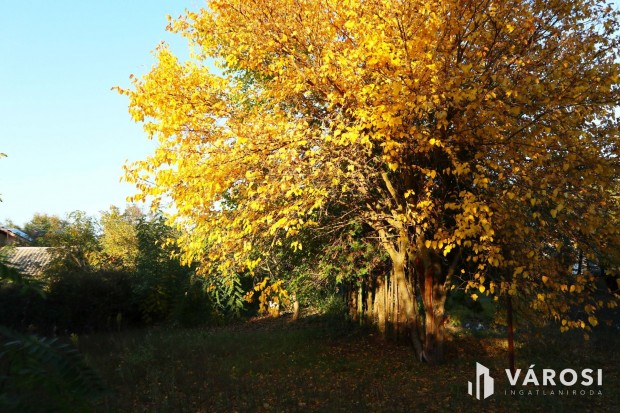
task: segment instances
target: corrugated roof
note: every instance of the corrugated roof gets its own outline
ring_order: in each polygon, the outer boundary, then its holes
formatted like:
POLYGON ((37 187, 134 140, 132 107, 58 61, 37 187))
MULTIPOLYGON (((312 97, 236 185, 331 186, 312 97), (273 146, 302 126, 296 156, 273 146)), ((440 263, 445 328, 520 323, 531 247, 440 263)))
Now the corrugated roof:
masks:
POLYGON ((53 258, 52 247, 18 247, 7 249, 6 258, 7 263, 25 275, 36 277, 42 275, 43 272, 47 265, 49 265, 53 258))

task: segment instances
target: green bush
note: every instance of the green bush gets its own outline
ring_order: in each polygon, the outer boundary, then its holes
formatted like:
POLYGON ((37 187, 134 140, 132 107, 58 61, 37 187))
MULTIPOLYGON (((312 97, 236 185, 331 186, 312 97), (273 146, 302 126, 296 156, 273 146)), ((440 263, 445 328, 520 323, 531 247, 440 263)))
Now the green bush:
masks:
POLYGON ((24 290, 22 286, 13 284, 5 284, 0 286, 0 325, 21 331, 25 331, 46 325, 47 321, 48 311, 46 303, 46 298, 34 290, 24 290))
POLYGON ((476 326, 481 322, 487 329, 494 321, 497 310, 497 306, 491 297, 481 295, 477 300, 473 300, 469 294, 461 290, 454 290, 449 293, 445 306, 446 312, 449 316, 452 324, 458 326, 462 326, 471 325, 476 326))
MULTIPOLYGON (((55 339, 50 339, 31 334, 25 335, 4 326, 0 326, 0 412, 90 412, 92 398, 103 394, 104 388, 103 383, 96 372, 86 364, 76 349, 55 339)), ((0 254, 0 303, 9 307, 0 312, 5 318, 1 323, 23 327, 26 322, 37 321, 42 325, 47 309, 46 295, 37 282, 23 276, 8 266, 0 254), (27 313, 33 302, 36 304, 34 312, 27 313)))
POLYGON ((47 335, 91 332, 100 331, 113 331, 127 327, 133 327, 165 322, 183 326, 196 326, 213 322, 219 323, 222 316, 215 308, 202 280, 184 275, 175 274, 157 279, 147 280, 145 275, 108 271, 97 272, 71 272, 54 276, 47 286, 45 297, 34 290, 24 290, 21 286, 13 284, 0 285, 0 324, 24 332, 29 331, 47 335), (162 284, 157 281, 169 281, 162 284))
POLYGON ((347 305, 342 296, 335 294, 331 294, 333 295, 328 295, 318 302, 317 308, 320 314, 324 316, 328 320, 336 322, 345 321, 348 319, 348 309, 347 305))
POLYGON ((86 332, 118 329, 127 324, 136 324, 140 322, 140 314, 133 297, 130 275, 120 272, 78 272, 76 273, 68 273, 55 278, 49 285, 48 297, 46 305, 49 315, 48 322, 56 327, 59 332, 86 332))
POLYGON ((91 410, 91 401, 104 393, 104 383, 95 371, 85 363, 83 358, 73 346, 62 343, 56 339, 45 338, 34 335, 24 335, 0 326, 0 411, 20 413, 29 412, 87 412, 91 410))
POLYGON ((217 312, 206 289, 206 284, 199 279, 193 278, 189 280, 184 293, 173 303, 170 319, 174 324, 178 324, 185 327, 192 327, 210 323, 217 323, 221 321, 222 315, 217 312))

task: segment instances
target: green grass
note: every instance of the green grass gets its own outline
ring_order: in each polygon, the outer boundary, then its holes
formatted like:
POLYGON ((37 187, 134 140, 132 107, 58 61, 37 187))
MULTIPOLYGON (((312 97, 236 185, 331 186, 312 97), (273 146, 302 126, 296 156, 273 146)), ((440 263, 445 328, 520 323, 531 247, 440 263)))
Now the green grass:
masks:
POLYGON ((503 370, 506 366, 504 341, 496 337, 481 338, 463 334, 447 343, 447 361, 438 367, 416 362, 410 347, 384 342, 370 332, 347 325, 313 319, 303 319, 295 323, 282 319, 264 319, 234 326, 199 329, 179 329, 161 328, 79 337, 79 346, 89 362, 99 370, 111 389, 108 396, 96 403, 96 412, 398 412, 489 411, 592 412, 619 411, 618 331, 601 332, 586 343, 579 336, 547 332, 542 340, 531 336, 529 345, 519 344, 517 365, 525 370, 533 363, 538 368, 604 368, 603 396, 544 397, 540 396, 507 396, 502 393, 509 388, 503 370), (496 394, 484 401, 475 400, 467 394, 467 381, 473 381, 476 360, 489 367, 495 376, 496 394))

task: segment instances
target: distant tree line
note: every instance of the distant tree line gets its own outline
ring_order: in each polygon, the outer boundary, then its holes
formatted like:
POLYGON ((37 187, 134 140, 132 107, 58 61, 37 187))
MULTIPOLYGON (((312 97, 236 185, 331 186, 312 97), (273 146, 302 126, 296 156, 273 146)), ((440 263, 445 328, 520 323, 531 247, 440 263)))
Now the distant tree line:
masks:
POLYGON ((195 325, 223 320, 229 313, 224 306, 218 306, 204 280, 195 276, 192 266, 181 266, 174 241, 177 232, 166 224, 161 213, 147 214, 134 205, 124 209, 113 206, 97 219, 77 210, 62 218, 55 215, 37 214, 21 228, 11 223, 6 223, 21 230, 33 240, 31 246, 53 247, 53 260, 36 282, 42 285, 43 294, 31 290, 25 291, 18 285, 4 281, 0 286, 0 324, 23 331, 30 330, 46 334, 74 333, 117 329, 166 322, 182 325, 195 325))

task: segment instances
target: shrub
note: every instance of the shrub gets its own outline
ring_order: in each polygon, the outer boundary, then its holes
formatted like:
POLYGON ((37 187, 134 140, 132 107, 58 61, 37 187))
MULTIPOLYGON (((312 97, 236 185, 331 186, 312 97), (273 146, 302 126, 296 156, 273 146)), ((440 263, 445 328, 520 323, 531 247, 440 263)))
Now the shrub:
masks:
POLYGON ((13 284, 9 284, 0 286, 0 325, 23 331, 46 325, 47 310, 46 305, 46 299, 36 291, 32 290, 24 290, 21 286, 13 284))
POLYGON ((49 286, 47 307, 50 315, 48 322, 54 325, 62 332, 85 332, 117 329, 126 324, 140 323, 140 315, 133 299, 131 281, 129 275, 121 272, 77 272, 75 273, 67 273, 54 279, 49 286))
POLYGON ((61 343, 56 339, 45 338, 34 335, 24 335, 0 326, 0 412, 90 412, 90 403, 93 398, 103 394, 104 390, 103 382, 95 371, 85 363, 78 351, 70 345, 61 343))

